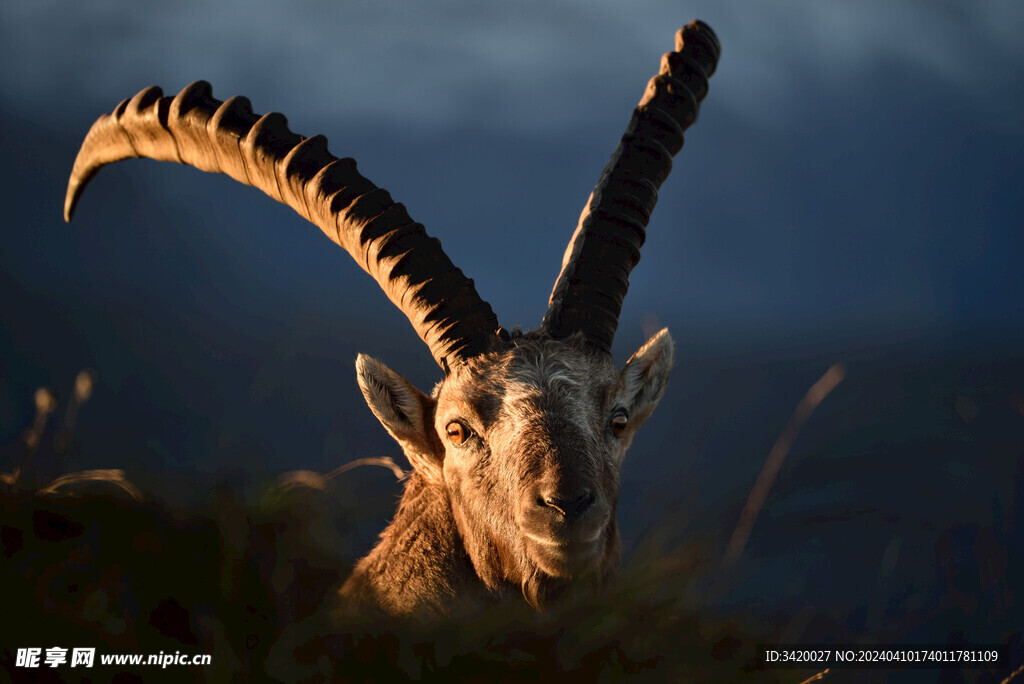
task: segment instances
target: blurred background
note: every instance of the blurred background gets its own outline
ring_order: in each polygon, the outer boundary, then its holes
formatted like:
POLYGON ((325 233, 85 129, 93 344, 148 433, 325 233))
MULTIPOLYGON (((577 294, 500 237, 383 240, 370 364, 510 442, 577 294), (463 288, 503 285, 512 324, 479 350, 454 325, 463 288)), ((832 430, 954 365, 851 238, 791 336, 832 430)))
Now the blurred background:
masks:
MULTIPOLYGON (((637 439, 624 466, 620 516, 627 555, 656 541, 668 549, 698 537, 715 563, 771 447, 806 391, 833 363, 844 362, 847 376, 811 417, 790 452, 718 607, 810 617, 828 610, 852 630, 881 630, 932 639, 958 630, 970 641, 1002 641, 1019 610, 1024 534, 1024 234, 1020 229, 1024 167, 1024 6, 1016 2, 619 2, 477 3, 182 2, 142 7, 126 0, 89 3, 6 2, 0 11, 0 136, 5 214, 0 261, 0 439, 13 459, 35 412, 33 392, 47 385, 64 407, 79 369, 93 368, 97 379, 62 463, 40 451, 33 466, 42 481, 69 470, 118 467, 150 498, 187 502, 225 484, 252 498, 284 470, 328 471, 358 457, 401 454, 364 405, 353 376, 356 353, 371 353, 427 391, 442 376, 405 320, 353 261, 292 211, 229 179, 175 165, 132 160, 104 169, 87 191, 71 226, 61 220, 65 184, 79 145, 94 118, 153 83, 171 95, 196 79, 210 80, 219 99, 244 93, 258 112, 283 111, 297 134, 326 134, 333 154, 357 158, 362 173, 404 203, 475 283, 505 326, 537 326, 579 212, 677 27, 697 17, 711 24, 724 46, 719 68, 653 215, 641 263, 634 272, 613 351, 621 363, 659 327, 669 326, 678 346, 670 391, 637 439)), ((351 495, 375 497, 361 554, 389 517, 399 487, 386 469, 357 469, 351 495)))

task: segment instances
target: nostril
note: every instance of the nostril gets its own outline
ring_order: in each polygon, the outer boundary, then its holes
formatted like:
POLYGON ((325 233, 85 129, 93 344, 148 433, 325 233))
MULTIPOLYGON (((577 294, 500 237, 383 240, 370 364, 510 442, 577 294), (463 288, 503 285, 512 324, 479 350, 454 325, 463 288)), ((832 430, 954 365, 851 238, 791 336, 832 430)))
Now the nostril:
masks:
POLYGON ((552 497, 544 497, 542 500, 543 505, 554 509, 560 513, 563 517, 566 516, 565 504, 559 499, 552 497))
POLYGON ((540 506, 554 509, 564 517, 574 517, 580 515, 593 505, 595 498, 594 493, 588 490, 583 493, 575 497, 539 496, 536 503, 540 506))
POLYGON ((586 511, 594 503, 595 499, 594 495, 591 491, 587 491, 574 499, 571 505, 573 509, 574 514, 579 515, 586 511))

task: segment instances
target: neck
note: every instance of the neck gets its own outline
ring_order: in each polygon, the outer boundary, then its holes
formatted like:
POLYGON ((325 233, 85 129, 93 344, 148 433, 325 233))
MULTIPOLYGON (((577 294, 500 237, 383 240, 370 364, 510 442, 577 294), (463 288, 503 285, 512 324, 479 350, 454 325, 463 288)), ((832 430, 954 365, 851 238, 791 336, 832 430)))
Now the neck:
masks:
POLYGON ((466 538, 453 511, 449 494, 442 484, 431 482, 415 471, 407 482, 394 519, 381 534, 377 546, 359 562, 340 591, 339 617, 373 616, 411 618, 426 622, 473 613, 498 601, 520 597, 538 610, 551 602, 599 588, 614 575, 620 557, 620 542, 614 518, 608 529, 605 553, 597 569, 585 577, 555 578, 543 574, 521 555, 517 563, 510 550, 497 543, 485 543, 479 538, 466 538))
POLYGON ((441 485, 431 483, 414 471, 406 485, 394 519, 382 533, 376 547, 358 563, 352 574, 340 591, 342 614, 382 613, 386 615, 426 619, 448 617, 482 598, 487 591, 475 573, 457 532, 448 497, 441 485))

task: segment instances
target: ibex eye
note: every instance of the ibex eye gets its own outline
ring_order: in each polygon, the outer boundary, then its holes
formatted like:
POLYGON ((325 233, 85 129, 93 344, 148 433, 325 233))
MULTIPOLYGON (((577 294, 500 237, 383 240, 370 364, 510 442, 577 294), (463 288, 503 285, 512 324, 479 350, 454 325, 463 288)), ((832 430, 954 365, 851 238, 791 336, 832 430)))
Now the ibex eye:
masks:
POLYGON ((451 421, 446 427, 446 433, 450 442, 455 446, 462 446, 468 440, 472 433, 468 427, 457 421, 451 421))
POLYGON ((613 432, 616 436, 620 436, 624 432, 628 425, 628 413, 623 409, 618 409, 613 414, 610 421, 610 426, 613 432))

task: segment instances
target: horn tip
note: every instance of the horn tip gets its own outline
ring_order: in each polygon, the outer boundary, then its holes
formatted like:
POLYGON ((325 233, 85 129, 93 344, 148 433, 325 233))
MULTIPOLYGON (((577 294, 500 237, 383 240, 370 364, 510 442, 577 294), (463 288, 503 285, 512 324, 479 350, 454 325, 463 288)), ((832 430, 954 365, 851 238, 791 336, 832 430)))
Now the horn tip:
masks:
POLYGON ((70 223, 74 214, 78 200, 81 194, 77 185, 73 183, 69 185, 66 196, 63 211, 63 216, 65 223, 70 223))

